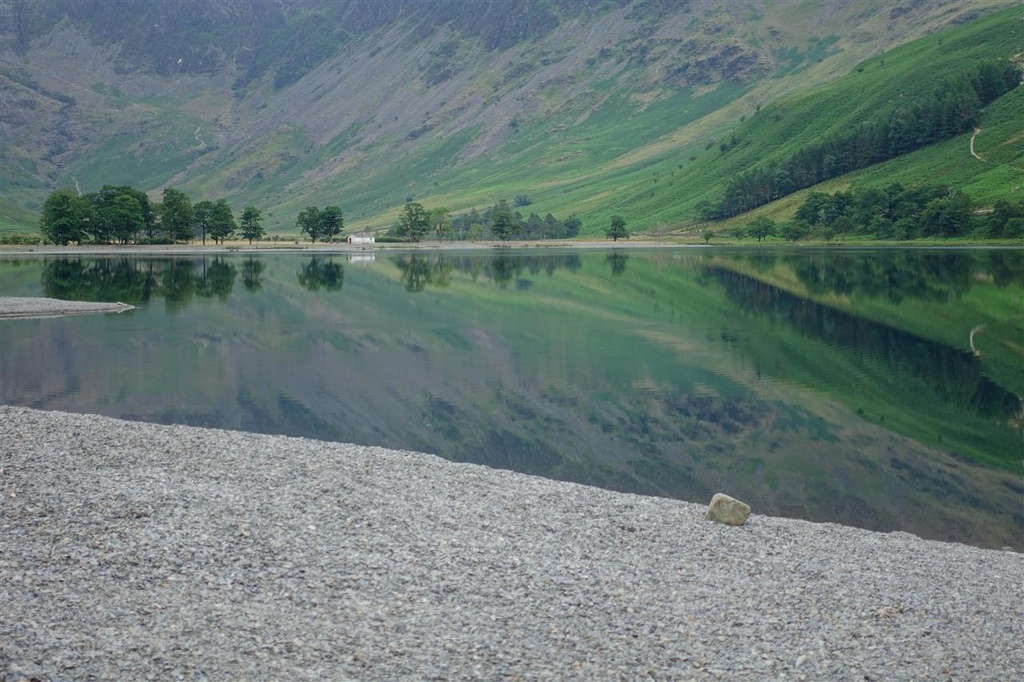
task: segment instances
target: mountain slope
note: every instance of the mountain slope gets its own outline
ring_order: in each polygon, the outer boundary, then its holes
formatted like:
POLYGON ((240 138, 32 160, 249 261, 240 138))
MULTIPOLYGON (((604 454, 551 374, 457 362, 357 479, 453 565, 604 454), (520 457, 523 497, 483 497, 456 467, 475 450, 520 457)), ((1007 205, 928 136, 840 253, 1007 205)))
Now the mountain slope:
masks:
MULTIPOLYGON (((163 186, 179 187, 196 199, 226 197, 237 208, 252 202, 263 209, 270 233, 294 231, 295 214, 308 204, 338 203, 353 228, 385 227, 408 198, 459 210, 526 193, 538 212, 579 213, 592 232, 614 211, 626 214, 637 229, 689 218, 691 206, 725 174, 702 165, 707 152, 763 107, 833 81, 874 55, 923 35, 966 23, 1014 3, 985 0, 925 2, 752 2, 629 0, 599 3, 582 0, 480 2, 389 0, 237 2, 226 0, 167 3, 3 0, 0 4, 2 52, 2 221, 32 227, 42 198, 58 185, 93 191, 105 184, 130 184, 158 195, 163 186)), ((739 168, 750 161, 738 153, 720 168, 739 168)))

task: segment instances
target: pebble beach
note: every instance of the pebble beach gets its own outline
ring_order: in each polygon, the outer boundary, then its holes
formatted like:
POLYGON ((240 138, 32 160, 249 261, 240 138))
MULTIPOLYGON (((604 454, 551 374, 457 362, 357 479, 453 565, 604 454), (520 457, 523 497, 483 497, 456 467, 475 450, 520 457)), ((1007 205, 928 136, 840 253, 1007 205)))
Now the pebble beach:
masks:
POLYGON ((753 515, 740 527, 705 520, 705 504, 631 495, 443 460, 431 455, 310 440, 179 426, 163 426, 9 406, 0 408, 0 680, 419 680, 440 679, 1007 680, 1024 677, 1024 555, 796 520, 753 515))

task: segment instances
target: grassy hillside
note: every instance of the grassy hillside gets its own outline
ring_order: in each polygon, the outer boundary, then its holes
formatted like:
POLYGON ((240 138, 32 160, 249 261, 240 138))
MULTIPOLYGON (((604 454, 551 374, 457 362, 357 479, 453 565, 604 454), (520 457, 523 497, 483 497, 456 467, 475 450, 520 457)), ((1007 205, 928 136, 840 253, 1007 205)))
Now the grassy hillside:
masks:
MULTIPOLYGON (((680 188, 673 192, 669 186, 647 198, 629 200, 621 210, 653 215, 664 220, 695 221, 695 205, 702 200, 717 200, 731 176, 766 161, 787 159, 805 145, 848 130, 920 92, 927 92, 942 78, 984 58, 1009 58, 1024 42, 1024 23, 1013 9, 940 34, 926 37, 857 66, 849 75, 818 89, 766 106, 722 137, 735 146, 723 152, 719 145, 708 149, 676 174, 680 188)), ((815 187, 814 191, 832 191, 855 184, 902 182, 907 185, 941 182, 961 187, 983 204, 1008 196, 1021 184, 1019 161, 1024 152, 1019 123, 1024 117, 1024 95, 1019 88, 992 104, 985 114, 977 147, 988 163, 977 162, 970 156, 969 135, 944 142, 815 187)), ((764 208, 760 213, 789 218, 803 193, 764 208)))
MULTIPOLYGON (((452 168, 438 184, 408 182, 405 186, 421 200, 457 208, 486 205, 524 192, 536 201, 529 211, 580 214, 584 219, 584 234, 601 235, 612 214, 627 216, 632 229, 664 233, 687 231, 696 221, 695 207, 701 200, 716 200, 732 176, 764 161, 785 159, 804 146, 844 131, 918 93, 926 93, 948 75, 986 58, 1009 58, 1024 41, 1024 26, 1015 10, 1006 10, 903 46, 854 66, 846 76, 820 87, 749 109, 741 103, 752 100, 757 89, 724 82, 716 87, 684 91, 639 111, 632 100, 613 100, 598 114, 568 135, 552 138, 551 131, 569 125, 556 117, 521 126, 501 154, 452 168)), ((970 157, 969 136, 960 137, 842 177, 827 186, 846 187, 853 183, 944 183, 962 187, 983 205, 1008 196, 1021 183, 1017 167, 1024 148, 1017 120, 1024 116, 1024 94, 1019 88, 990 106, 984 115, 983 132, 976 142, 985 164, 970 157)), ((763 209, 772 216, 789 218, 804 192, 763 209)), ((362 227, 380 226, 390 217, 384 213, 359 222, 362 227)))
MULTIPOLYGON (((572 0, 489 8, 441 2, 424 12, 418 3, 398 2, 381 11, 371 2, 354 2, 345 9, 317 1, 236 10, 212 1, 189 13, 176 4, 155 6, 127 19, 123 29, 159 19, 170 37, 150 45, 120 35, 106 18, 118 3, 98 2, 96 12, 76 3, 42 3, 26 34, 12 35, 12 3, 0 0, 0 31, 9 36, 0 77, 6 100, 0 231, 35 229, 36 211, 50 189, 63 185, 93 192, 105 184, 134 184, 156 198, 166 185, 186 190, 195 200, 226 197, 237 209, 252 203, 262 208, 269 233, 293 234, 296 213, 307 205, 339 204, 353 230, 386 228, 407 198, 460 211, 524 194, 532 198, 531 212, 582 216, 585 234, 601 234, 611 214, 623 214, 632 230, 675 231, 691 223, 697 202, 715 197, 734 174, 857 123, 979 58, 1009 58, 1022 44, 1020 13, 1006 0, 939 0, 894 8, 887 2, 758 4, 656 3, 632 0, 594 6, 572 0), (203 40, 214 40, 223 50, 205 50, 203 40)), ((1013 124, 1013 104, 996 103, 977 143, 991 163, 1011 164, 1021 155, 1013 124)), ((996 174, 982 183, 988 196, 1000 194, 1008 184, 996 174)), ((913 162, 901 173, 913 183, 913 162)))

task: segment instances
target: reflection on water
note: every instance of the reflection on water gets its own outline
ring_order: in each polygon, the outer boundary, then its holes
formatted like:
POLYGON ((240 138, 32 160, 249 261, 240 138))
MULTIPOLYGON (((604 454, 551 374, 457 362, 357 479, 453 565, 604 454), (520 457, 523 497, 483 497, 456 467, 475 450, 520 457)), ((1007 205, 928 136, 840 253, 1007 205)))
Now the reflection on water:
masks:
POLYGON ((702 250, 440 253, 354 254, 299 255, 0 259, 0 292, 78 300, 123 301, 140 307, 122 316, 0 321, 0 398, 4 403, 105 414, 127 418, 288 434, 433 452, 446 457, 629 491, 704 501, 721 489, 752 502, 756 511, 1023 549, 1021 395, 1024 391, 1024 265, 1019 251, 753 252, 702 250))
MULTIPOLYGON (((980 364, 969 351, 950 347, 901 330, 822 305, 818 305, 753 278, 724 269, 712 268, 710 274, 721 282, 730 301, 749 314, 766 317, 773 323, 783 323, 805 336, 825 342, 828 346, 842 349, 856 356, 859 363, 878 363, 896 386, 906 389, 908 401, 922 395, 936 398, 956 409, 968 411, 983 419, 1007 422, 1017 416, 1020 410, 1020 398, 984 375, 980 364)), ((941 289, 925 284, 926 278, 915 277, 911 287, 925 297, 944 301, 941 289)), ((882 292, 873 287, 872 291, 897 302, 906 296, 909 289, 896 289, 893 293, 882 292)))

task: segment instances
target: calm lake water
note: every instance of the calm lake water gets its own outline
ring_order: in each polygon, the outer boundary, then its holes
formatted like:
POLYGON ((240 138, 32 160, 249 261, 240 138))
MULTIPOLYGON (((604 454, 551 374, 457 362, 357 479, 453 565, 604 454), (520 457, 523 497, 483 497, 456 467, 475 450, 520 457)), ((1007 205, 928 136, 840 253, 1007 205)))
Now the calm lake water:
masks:
POLYGON ((139 307, 126 314, 0 321, 0 401, 6 404, 386 446, 626 491, 705 502, 718 490, 747 500, 756 512, 910 533, 983 546, 1024 548, 1024 441, 1021 397, 1024 393, 1024 250, 757 250, 697 249, 300 254, 167 257, 0 257, 0 295, 128 302, 139 307))

